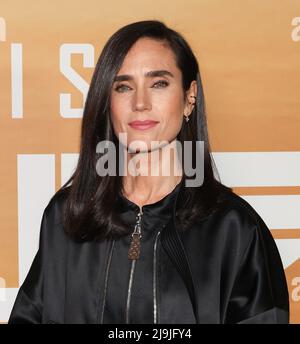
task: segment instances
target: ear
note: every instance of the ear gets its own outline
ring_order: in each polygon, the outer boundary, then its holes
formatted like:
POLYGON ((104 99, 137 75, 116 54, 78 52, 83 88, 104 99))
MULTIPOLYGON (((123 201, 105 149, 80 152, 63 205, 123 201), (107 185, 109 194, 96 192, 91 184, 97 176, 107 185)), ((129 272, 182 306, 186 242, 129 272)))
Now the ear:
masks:
POLYGON ((184 112, 184 116, 189 116, 193 110, 195 106, 196 102, 197 94, 197 85, 196 80, 193 80, 190 85, 190 87, 186 92, 185 105, 184 112))

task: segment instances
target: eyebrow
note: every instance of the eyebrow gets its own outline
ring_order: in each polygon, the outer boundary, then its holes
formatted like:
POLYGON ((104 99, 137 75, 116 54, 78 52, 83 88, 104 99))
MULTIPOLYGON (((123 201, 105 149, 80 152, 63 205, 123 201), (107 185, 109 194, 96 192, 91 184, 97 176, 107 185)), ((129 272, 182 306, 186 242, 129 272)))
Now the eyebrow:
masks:
MULTIPOLYGON (((166 70, 157 70, 153 71, 150 71, 144 74, 145 77, 151 77, 149 78, 157 77, 166 76, 174 77, 174 75, 170 72, 166 70)), ((114 82, 119 81, 128 81, 133 79, 134 78, 130 75, 119 75, 114 78, 114 82)))

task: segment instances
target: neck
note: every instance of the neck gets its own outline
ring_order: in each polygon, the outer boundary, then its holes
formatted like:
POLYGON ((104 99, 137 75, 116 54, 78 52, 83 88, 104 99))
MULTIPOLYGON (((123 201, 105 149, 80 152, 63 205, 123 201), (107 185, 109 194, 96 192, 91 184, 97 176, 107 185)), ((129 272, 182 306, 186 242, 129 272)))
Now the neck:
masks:
POLYGON ((182 179, 182 168, 178 156, 176 148, 176 142, 175 140, 170 143, 153 151, 131 154, 127 153, 127 174, 123 178, 123 183, 124 195, 129 199, 141 206, 147 204, 156 202, 171 192, 182 179))

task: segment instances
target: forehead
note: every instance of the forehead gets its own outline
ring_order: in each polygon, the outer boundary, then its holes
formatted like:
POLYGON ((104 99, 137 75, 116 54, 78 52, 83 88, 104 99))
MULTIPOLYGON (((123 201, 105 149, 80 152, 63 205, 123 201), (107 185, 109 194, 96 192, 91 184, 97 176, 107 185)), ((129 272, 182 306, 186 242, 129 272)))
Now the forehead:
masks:
POLYGON ((125 57, 122 65, 120 69, 118 74, 124 73, 128 73, 133 72, 139 69, 147 70, 150 69, 167 69, 171 70, 175 73, 179 73, 179 69, 176 65, 175 55, 171 48, 167 44, 166 42, 156 40, 149 38, 141 38, 132 46, 125 57))

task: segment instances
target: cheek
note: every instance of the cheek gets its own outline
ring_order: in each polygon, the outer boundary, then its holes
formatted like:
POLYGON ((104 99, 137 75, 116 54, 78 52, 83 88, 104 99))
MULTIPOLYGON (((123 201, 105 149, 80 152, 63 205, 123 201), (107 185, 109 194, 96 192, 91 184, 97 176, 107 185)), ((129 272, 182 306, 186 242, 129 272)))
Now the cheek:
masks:
POLYGON ((183 111, 184 106, 182 90, 176 85, 168 90, 168 91, 165 95, 164 99, 162 101, 163 105, 164 103, 165 111, 166 113, 171 114, 176 117, 178 117, 183 111))
POLYGON ((164 105, 160 112, 161 113, 163 117, 165 122, 171 127, 177 127, 181 122, 183 117, 183 113, 184 109, 183 104, 179 97, 174 97, 171 99, 166 103, 164 105))

